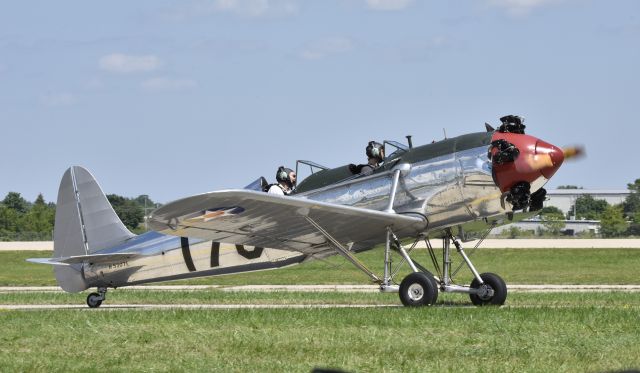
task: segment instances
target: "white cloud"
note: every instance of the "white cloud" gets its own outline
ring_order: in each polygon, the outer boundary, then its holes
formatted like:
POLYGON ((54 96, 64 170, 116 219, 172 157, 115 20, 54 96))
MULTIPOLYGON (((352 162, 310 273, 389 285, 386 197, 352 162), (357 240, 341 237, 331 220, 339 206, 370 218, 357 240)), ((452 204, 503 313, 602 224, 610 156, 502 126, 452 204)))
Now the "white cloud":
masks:
POLYGON ((153 55, 140 55, 142 56, 127 55, 119 53, 113 53, 113 54, 102 56, 99 61, 99 67, 103 70, 115 73, 125 73, 148 72, 153 71, 160 67, 161 63, 160 59, 153 55))
POLYGON ((74 105, 77 101, 77 98, 71 93, 62 92, 60 93, 49 93, 42 96, 41 99, 42 104, 49 107, 61 107, 74 105))
POLYGON ((366 0, 366 3, 369 8, 375 10, 386 11, 401 10, 405 9, 411 5, 415 0, 366 0))
POLYGON ((308 44, 299 54, 301 58, 309 60, 315 60, 324 58, 331 55, 345 53, 353 49, 353 42, 347 38, 337 37, 335 38, 327 38, 308 44))
POLYGON ((526 16, 535 8, 555 3, 561 2, 563 0, 489 0, 489 4, 495 6, 505 8, 509 15, 518 17, 519 16, 526 16))
POLYGON ((156 77, 144 81, 141 85, 145 90, 152 91, 169 91, 184 90, 193 88, 197 86, 197 82, 191 79, 172 78, 166 77, 156 77))

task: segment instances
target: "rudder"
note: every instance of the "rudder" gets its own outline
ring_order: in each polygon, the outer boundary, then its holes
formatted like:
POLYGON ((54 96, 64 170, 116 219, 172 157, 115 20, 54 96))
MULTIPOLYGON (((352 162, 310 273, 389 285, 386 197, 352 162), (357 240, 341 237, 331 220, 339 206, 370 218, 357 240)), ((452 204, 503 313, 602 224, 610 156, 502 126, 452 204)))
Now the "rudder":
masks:
MULTIPOLYGON (((54 230, 54 258, 84 255, 88 255, 117 245, 135 236, 124 225, 118 217, 92 174, 84 168, 79 166, 72 166, 64 174, 59 187, 54 230)), ((67 266, 55 266, 54 270, 58 284, 67 292, 76 292, 84 290, 88 287, 82 274, 82 264, 67 266)))

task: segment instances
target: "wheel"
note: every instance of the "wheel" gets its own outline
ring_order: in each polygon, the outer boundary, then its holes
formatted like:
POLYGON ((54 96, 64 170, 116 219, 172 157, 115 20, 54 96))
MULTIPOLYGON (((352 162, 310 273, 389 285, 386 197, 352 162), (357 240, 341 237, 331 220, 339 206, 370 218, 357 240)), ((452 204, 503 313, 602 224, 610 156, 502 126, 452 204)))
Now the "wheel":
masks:
MULTIPOLYGON (((478 294, 469 294, 471 300, 474 305, 482 306, 485 305, 504 305, 507 295, 507 286, 501 277, 492 273, 484 273, 480 275, 486 287, 486 290, 493 289, 493 295, 490 295, 486 292, 478 294)), ((470 287, 476 289, 482 289, 482 287, 475 278, 471 283, 470 287)))
POLYGON ((400 299, 403 305, 412 307, 421 306, 432 305, 437 297, 437 287, 434 287, 435 279, 431 276, 421 272, 414 272, 405 277, 401 282, 399 292, 400 299))
POLYGON ((423 270, 423 274, 424 272, 430 279, 432 283, 433 287, 435 291, 432 300, 431 304, 435 304, 436 303, 438 298, 440 285, 439 284, 434 275, 430 272, 426 270, 423 270))
POLYGON ((97 293, 90 293, 87 297, 86 304, 91 308, 98 308, 101 304, 102 302, 101 295, 97 293))

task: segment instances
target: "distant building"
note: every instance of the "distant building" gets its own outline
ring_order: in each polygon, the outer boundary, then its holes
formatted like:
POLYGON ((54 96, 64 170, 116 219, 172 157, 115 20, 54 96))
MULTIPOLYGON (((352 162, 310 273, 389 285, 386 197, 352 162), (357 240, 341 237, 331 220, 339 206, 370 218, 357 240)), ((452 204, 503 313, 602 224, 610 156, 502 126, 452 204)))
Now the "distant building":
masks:
MULTIPOLYGON (((553 189, 547 191, 547 199, 544 203, 545 207, 552 206, 558 208, 566 214, 573 215, 572 209, 577 198, 585 195, 589 195, 595 199, 604 200, 610 205, 614 205, 622 203, 630 193, 628 190, 600 189, 553 189)), ((594 234, 599 234, 600 228, 600 221, 596 220, 580 220, 570 219, 565 221, 565 227, 562 231, 568 235, 574 235, 584 232, 590 232, 594 234)), ((491 233, 493 235, 499 235, 512 227, 516 227, 524 231, 528 231, 537 232, 538 229, 544 229, 542 222, 537 216, 531 219, 494 228, 491 233)))
MULTIPOLYGON (((589 232, 596 235, 599 234, 600 228, 600 221, 596 220, 565 220, 565 227, 562 231, 565 235, 572 236, 578 234, 578 233, 589 232)), ((531 231, 535 233, 540 229, 546 229, 540 219, 534 218, 535 219, 521 221, 517 223, 513 223, 494 228, 491 232, 492 235, 499 235, 506 231, 509 231, 511 227, 516 227, 523 231, 531 231)))
POLYGON ((570 210, 571 210, 577 198, 581 196, 589 195, 596 199, 606 200, 609 205, 614 205, 622 203, 630 193, 628 190, 602 189, 553 189, 547 191, 547 201, 545 201, 544 206, 553 206, 558 208, 566 214, 574 215, 570 210))

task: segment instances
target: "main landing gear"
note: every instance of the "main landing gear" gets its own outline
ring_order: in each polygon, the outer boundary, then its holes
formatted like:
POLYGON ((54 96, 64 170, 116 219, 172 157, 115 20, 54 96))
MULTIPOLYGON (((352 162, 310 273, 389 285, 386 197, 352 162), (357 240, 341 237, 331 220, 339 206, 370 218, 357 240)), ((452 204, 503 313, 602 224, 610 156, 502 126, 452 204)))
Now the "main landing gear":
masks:
POLYGON ((478 273, 460 244, 448 229, 443 239, 442 270, 429 239, 425 237, 418 237, 408 250, 404 249, 391 229, 387 229, 387 237, 385 251, 385 267, 381 287, 381 292, 399 292, 401 302, 406 306, 425 306, 435 304, 438 296, 438 291, 456 293, 468 293, 472 303, 479 306, 488 305, 503 305, 507 296, 507 288, 505 282, 498 275, 491 273, 478 273), (455 285, 453 278, 461 268, 462 264, 452 273, 451 269, 451 242, 475 278, 469 286, 455 285), (416 262, 411 259, 409 255, 421 240, 425 242, 436 272, 437 277, 416 262), (404 262, 408 263, 413 272, 404 278, 398 287, 393 279, 400 267, 404 262), (397 252, 402 256, 402 260, 393 270, 392 266, 391 255, 392 250, 397 252))
MULTIPOLYGON (((408 250, 403 247, 391 228, 387 227, 384 263, 384 273, 381 279, 362 263, 349 248, 343 245, 309 216, 304 218, 316 228, 339 253, 370 277, 373 282, 380 284, 380 292, 398 292, 403 305, 412 307, 432 305, 436 303, 439 292, 464 293, 469 294, 471 301, 474 305, 503 305, 507 296, 507 288, 504 282, 498 275, 491 273, 478 273, 460 244, 451 233, 450 229, 446 229, 443 241, 442 270, 435 254, 434 250, 428 238, 419 235, 408 250), (413 251, 419 242, 424 240, 436 271, 437 277, 418 263, 410 258, 409 254, 413 251), (464 263, 475 277, 469 286, 463 286, 455 284, 453 279, 464 263), (451 271, 451 242, 464 261, 455 271, 451 271), (413 272, 405 277, 399 285, 394 281, 394 277, 406 261, 413 272), (396 267, 392 268, 391 251, 399 253, 402 259, 396 267)), ((487 230, 485 237, 491 231, 487 230)))
POLYGON ((106 298, 106 296, 107 288, 103 287, 98 287, 98 292, 90 293, 87 297, 86 301, 87 305, 91 308, 98 308, 106 298))

